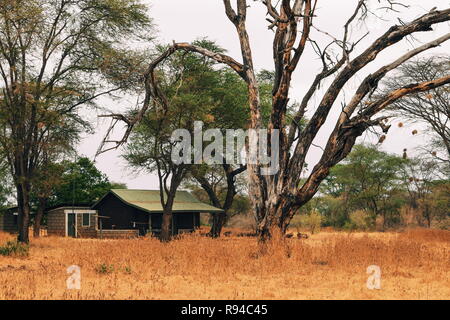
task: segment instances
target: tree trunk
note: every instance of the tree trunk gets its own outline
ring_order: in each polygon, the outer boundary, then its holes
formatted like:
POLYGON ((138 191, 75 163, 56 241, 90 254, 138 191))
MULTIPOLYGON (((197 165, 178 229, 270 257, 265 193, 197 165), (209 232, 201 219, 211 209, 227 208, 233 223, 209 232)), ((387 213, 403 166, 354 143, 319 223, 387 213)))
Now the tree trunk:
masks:
POLYGON ((226 222, 227 218, 227 211, 223 211, 225 212, 218 213, 213 215, 213 223, 209 232, 208 233, 209 236, 213 238, 219 238, 222 231, 222 229, 226 222))
POLYGON ((266 212, 263 219, 257 224, 257 228, 256 232, 261 242, 264 242, 272 237, 272 235, 277 233, 282 234, 286 232, 293 214, 293 208, 291 204, 282 197, 280 195, 277 199, 273 199, 274 201, 265 201, 269 203, 269 206, 265 208, 266 212))
POLYGON ((168 197, 164 207, 162 219, 162 222, 160 240, 163 242, 167 242, 171 240, 172 233, 173 231, 171 227, 173 217, 172 212, 173 205, 176 192, 176 189, 175 192, 171 192, 166 196, 168 197))
POLYGON ((40 235, 41 225, 44 214, 46 208, 47 200, 46 198, 39 198, 39 202, 35 218, 33 231, 34 233, 34 237, 40 237, 40 235))
POLYGON ((431 217, 430 210, 428 205, 425 205, 424 211, 426 220, 427 222, 427 227, 430 228, 431 228, 431 219, 432 221, 431 217))
POLYGON ((29 235, 30 209, 30 200, 29 193, 30 191, 28 185, 25 183, 20 183, 16 186, 17 192, 18 214, 18 241, 24 243, 29 243, 29 235))
POLYGON ((228 213, 233 203, 235 195, 237 194, 236 190, 235 181, 236 176, 246 170, 245 166, 235 170, 228 164, 223 164, 223 168, 226 176, 227 184, 227 191, 223 206, 221 204, 218 196, 211 185, 208 181, 204 176, 197 176, 196 178, 202 187, 207 193, 209 197, 212 204, 216 207, 221 207, 224 212, 213 214, 213 221, 212 226, 208 234, 213 238, 219 238, 223 227, 227 221, 228 217, 228 213))

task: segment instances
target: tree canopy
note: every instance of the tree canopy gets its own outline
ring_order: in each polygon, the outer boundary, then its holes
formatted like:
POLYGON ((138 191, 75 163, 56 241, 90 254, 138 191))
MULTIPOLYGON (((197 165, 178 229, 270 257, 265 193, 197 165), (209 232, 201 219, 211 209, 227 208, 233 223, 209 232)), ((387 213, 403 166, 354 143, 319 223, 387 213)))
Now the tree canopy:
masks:
POLYGON ((402 193, 404 190, 402 175, 402 170, 407 161, 395 155, 391 155, 372 146, 357 145, 344 161, 333 168, 321 188, 324 194, 330 195, 336 198, 344 199, 343 214, 348 216, 350 212, 358 210, 365 210, 372 214, 374 219, 377 216, 382 216, 384 220, 385 225, 397 216, 398 211, 402 204, 402 193))
POLYGON ((138 0, 32 0, 28 1, 14 0, 5 0, 0 3, 0 143, 8 162, 16 189, 19 212, 19 241, 28 242, 28 230, 32 182, 43 159, 44 150, 54 142, 55 135, 61 137, 61 133, 66 135, 67 143, 73 143, 74 137, 69 134, 75 124, 86 129, 86 120, 82 110, 87 106, 95 106, 96 98, 127 90, 135 90, 140 80, 140 62, 143 56, 138 51, 130 49, 130 42, 149 41, 151 37, 151 21, 147 15, 147 7, 138 0))
POLYGON ((110 190, 114 188, 126 188, 126 185, 119 183, 110 182, 107 176, 96 168, 94 163, 86 157, 82 157, 73 162, 65 161, 60 164, 62 171, 59 184, 54 185, 52 195, 49 199, 49 206, 64 204, 66 205, 77 204, 91 205, 105 195, 110 190))

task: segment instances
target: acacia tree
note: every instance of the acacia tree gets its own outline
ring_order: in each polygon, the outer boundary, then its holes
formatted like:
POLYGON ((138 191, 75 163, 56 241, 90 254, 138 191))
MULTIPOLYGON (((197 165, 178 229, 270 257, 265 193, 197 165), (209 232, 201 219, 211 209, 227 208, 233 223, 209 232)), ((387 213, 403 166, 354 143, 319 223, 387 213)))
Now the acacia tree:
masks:
MULTIPOLYGON (((395 116, 418 122, 424 123, 428 126, 434 137, 431 149, 427 148, 429 153, 440 160, 450 165, 450 86, 447 85, 425 92, 406 96, 394 102, 389 109, 393 112, 395 116), (443 150, 446 155, 444 158, 439 157, 438 151, 443 150)), ((400 88, 412 82, 416 82, 431 81, 436 78, 443 77, 449 73, 450 65, 450 56, 434 56, 413 60, 401 66, 396 74, 385 81, 383 85, 387 88, 400 88)))
POLYGON ((44 128, 49 128, 62 118, 78 119, 82 106, 93 105, 96 98, 130 87, 139 72, 135 68, 139 56, 126 48, 124 39, 149 39, 150 20, 146 15, 146 7, 136 0, 1 0, 0 5, 0 142, 6 155, 17 192, 19 235, 17 240, 28 243, 28 232, 32 181, 43 154, 45 136, 50 132, 44 128))
POLYGON ((172 104, 170 110, 167 104, 164 109, 154 114, 150 114, 145 117, 133 133, 131 137, 131 142, 127 147, 124 156, 128 163, 138 170, 144 170, 150 172, 156 172, 159 180, 160 200, 163 210, 160 240, 167 243, 171 238, 172 210, 178 188, 188 169, 188 165, 172 163, 172 147, 177 143, 171 140, 172 131, 176 129, 177 123, 186 127, 190 127, 189 123, 191 118, 187 109, 181 110, 179 109, 175 112, 172 104))
MULTIPOLYGON (((204 95, 209 96, 213 102, 213 106, 210 111, 215 120, 207 125, 209 127, 221 130, 225 138, 227 129, 244 129, 248 126, 249 115, 248 108, 246 108, 247 94, 247 90, 244 82, 238 76, 223 68, 218 68, 216 64, 212 64, 210 72, 218 80, 215 82, 208 81, 208 85, 204 89, 204 95)), ((238 176, 246 171, 246 165, 234 165, 224 162, 216 165, 201 165, 191 166, 189 174, 206 193, 211 204, 224 210, 223 211, 212 215, 212 225, 208 235, 214 238, 219 237, 223 227, 229 218, 235 197, 238 192, 237 180, 238 176)), ((266 124, 269 112, 270 114, 271 87, 272 72, 264 70, 257 75, 260 82, 260 93, 263 98, 261 103, 263 118, 266 124)), ((223 147, 227 143, 223 141, 221 143, 223 147)))
POLYGON ((31 197, 30 201, 35 208, 35 212, 33 229, 34 237, 40 237, 41 224, 49 199, 53 194, 54 189, 62 182, 63 167, 60 162, 67 155, 75 154, 75 147, 79 140, 83 129, 90 130, 89 124, 81 119, 76 117, 63 115, 53 112, 51 108, 42 108, 37 130, 40 137, 40 155, 37 159, 34 176, 31 179, 31 197))
MULTIPOLYGON (((176 187, 171 191, 172 182, 161 176, 162 174, 174 177, 172 170, 180 171, 179 178, 190 177, 190 182, 204 189, 213 205, 223 209, 223 212, 213 214, 213 223, 209 234, 213 237, 219 236, 233 202, 236 192, 236 176, 245 171, 245 166, 237 166, 224 163, 218 163, 211 166, 204 164, 197 164, 189 166, 178 166, 171 163, 171 148, 174 144, 170 140, 173 129, 186 128, 192 135, 193 131, 193 119, 202 120, 204 130, 214 127, 224 133, 226 129, 244 128, 249 117, 248 110, 245 106, 247 98, 245 83, 235 74, 200 55, 191 53, 181 53, 172 56, 166 60, 159 76, 163 83, 162 90, 165 97, 160 104, 161 108, 155 113, 161 113, 156 118, 146 117, 137 130, 131 137, 131 142, 125 156, 129 163, 139 169, 141 167, 149 171, 157 172, 161 182, 160 185, 167 199, 162 200, 163 207, 170 211, 166 202, 175 196, 176 187), (216 178, 223 182, 219 189, 216 178), (224 197, 219 194, 226 193, 224 197)), ((218 53, 224 51, 213 42, 206 39, 196 40, 196 45, 218 53)), ((178 178, 173 183, 180 184, 178 178)), ((162 234, 169 232, 163 228, 162 234)), ((223 145, 226 141, 218 141, 223 145)), ((171 215, 167 213, 163 218, 171 215)))
POLYGON ((223 212, 212 214, 212 224, 208 235, 214 238, 220 237, 223 227, 229 218, 229 214, 233 204, 235 197, 238 193, 236 180, 237 176, 247 169, 244 165, 234 169, 232 165, 224 163, 220 166, 192 166, 189 173, 201 188, 205 191, 208 196, 209 200, 213 206, 223 209, 223 212))
MULTIPOLYGON (((206 83, 216 81, 211 71, 211 63, 205 59, 198 59, 191 55, 178 54, 165 61, 162 69, 158 76, 162 83, 160 95, 162 99, 153 101, 154 112, 146 114, 133 133, 130 139, 130 143, 125 150, 124 157, 130 164, 138 170, 144 170, 157 173, 160 187, 160 200, 163 210, 160 240, 169 241, 171 237, 172 210, 178 188, 189 169, 189 165, 182 163, 176 163, 172 161, 172 149, 180 142, 172 140, 172 132, 177 129, 184 128, 193 133, 195 119, 209 122, 214 117, 210 114, 211 104, 210 96, 201 95, 201 89, 206 83)), ((159 47, 157 51, 165 51, 164 47, 159 47)), ((211 47, 209 43, 201 42, 200 45, 207 45, 211 47)))
MULTIPOLYGON (((405 162, 402 172, 404 182, 408 194, 409 206, 415 209, 419 209, 427 227, 431 227, 431 223, 437 218, 441 217, 440 211, 434 209, 439 206, 439 202, 444 202, 449 198, 444 196, 444 192, 440 194, 440 190, 445 190, 445 187, 448 187, 448 176, 439 169, 441 169, 440 162, 435 159, 412 158, 405 162)), ((422 224, 422 221, 417 221, 421 224, 422 224)))
MULTIPOLYGON (((275 75, 273 83, 271 116, 267 129, 279 129, 279 172, 274 175, 262 175, 261 169, 265 166, 260 163, 248 164, 249 192, 257 224, 257 230, 261 240, 267 239, 275 229, 285 232, 292 218, 301 206, 307 203, 315 194, 332 167, 348 155, 359 136, 371 127, 380 127, 385 133, 390 129, 385 123, 386 117, 375 117, 388 106, 404 96, 437 88, 450 82, 450 74, 418 83, 411 83, 391 91, 376 99, 371 99, 370 94, 390 71, 394 70, 413 57, 450 39, 450 33, 411 50, 364 78, 349 102, 343 105, 334 129, 330 135, 321 158, 309 173, 305 180, 301 182, 301 176, 308 153, 319 131, 328 118, 331 109, 349 81, 356 80, 356 74, 373 61, 386 49, 417 33, 432 30, 432 26, 450 20, 450 9, 431 11, 409 22, 394 25, 367 47, 360 49, 361 39, 351 39, 351 28, 355 21, 363 19, 367 14, 369 0, 359 0, 354 11, 349 13, 349 18, 342 29, 342 37, 333 39, 331 44, 322 46, 312 38, 315 18, 320 12, 317 8, 318 0, 279 0, 276 5, 272 0, 258 1, 267 9, 269 28, 274 31, 273 46, 273 55, 275 75), (308 44, 312 45, 322 59, 323 69, 317 75, 298 107, 289 126, 286 117, 293 73, 301 64, 301 58, 308 44), (315 107, 312 98, 327 78, 332 78, 315 107), (307 107, 313 114, 302 129, 297 124, 304 118, 307 107), (332 58, 331 49, 338 47, 341 55, 336 59, 332 58), (360 53, 353 56, 356 47, 360 53)), ((246 24, 249 0, 236 0, 234 7, 231 0, 223 0, 226 15, 236 29, 241 48, 241 62, 223 53, 216 53, 189 43, 174 43, 151 63, 145 74, 146 98, 140 111, 135 117, 127 119, 128 127, 123 139, 118 144, 124 143, 135 123, 139 122, 150 107, 150 100, 161 100, 156 70, 159 64, 178 51, 195 52, 227 65, 246 81, 248 91, 251 129, 262 128, 261 99, 252 50, 246 24)), ((394 1, 385 0, 391 7, 396 5, 394 1)), ((269 130, 268 142, 272 138, 269 130)))
POLYGON ((328 176, 324 181, 322 187, 335 197, 342 197, 345 202, 343 206, 347 209, 368 211, 372 213, 374 218, 378 216, 383 216, 383 230, 390 223, 395 222, 396 218, 396 214, 401 205, 401 196, 403 189, 403 182, 401 173, 407 161, 399 157, 383 152, 372 146, 356 145, 353 150, 343 162, 333 167, 328 176))

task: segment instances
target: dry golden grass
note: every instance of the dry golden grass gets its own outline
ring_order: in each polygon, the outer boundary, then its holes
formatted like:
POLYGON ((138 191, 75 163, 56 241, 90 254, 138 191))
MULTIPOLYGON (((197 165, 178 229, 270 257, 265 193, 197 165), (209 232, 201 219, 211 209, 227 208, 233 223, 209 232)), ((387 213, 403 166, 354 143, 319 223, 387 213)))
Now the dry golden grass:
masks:
MULTIPOLYGON (((401 233, 342 233, 325 231, 306 240, 288 239, 284 242, 275 242, 268 245, 263 255, 254 238, 226 237, 217 240, 192 235, 165 245, 154 239, 116 240, 96 240, 47 237, 31 241, 29 258, 0 257, 0 299, 450 299, 450 231, 412 230, 401 233), (380 265, 382 272, 382 290, 369 290, 366 286, 368 265, 380 265), (82 290, 66 290, 67 268, 71 265, 81 266, 82 290), (99 271, 103 264, 104 272, 99 271)), ((0 234, 0 244, 13 237, 9 235, 0 234)))

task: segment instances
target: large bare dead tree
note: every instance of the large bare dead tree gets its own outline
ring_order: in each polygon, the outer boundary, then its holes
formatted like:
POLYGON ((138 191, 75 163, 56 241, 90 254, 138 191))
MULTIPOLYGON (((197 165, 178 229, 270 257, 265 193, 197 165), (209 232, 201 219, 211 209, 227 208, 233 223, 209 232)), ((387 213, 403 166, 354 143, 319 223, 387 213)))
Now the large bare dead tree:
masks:
MULTIPOLYGON (((326 178, 331 168, 347 156, 354 145, 357 138, 370 128, 379 127, 384 133, 389 130, 386 117, 376 116, 386 107, 404 96, 437 88, 450 82, 450 75, 419 83, 412 83, 373 99, 371 94, 385 75, 420 53, 438 46, 450 38, 450 33, 409 51, 390 63, 380 68, 363 79, 350 101, 343 106, 320 160, 309 173, 304 182, 300 183, 306 157, 319 131, 329 116, 330 111, 347 83, 361 70, 375 60, 381 52, 418 32, 432 31, 432 26, 450 20, 450 9, 431 11, 407 23, 403 22, 390 28, 366 48, 360 48, 362 39, 350 40, 351 26, 368 14, 368 0, 359 0, 344 26, 342 39, 334 39, 324 48, 311 38, 312 29, 320 31, 314 24, 318 0, 279 0, 276 4, 269 0, 259 1, 267 10, 269 28, 274 31, 273 54, 275 77, 273 84, 272 109, 268 129, 279 129, 279 172, 275 175, 262 175, 261 170, 264 166, 259 163, 247 165, 249 181, 249 194, 253 205, 257 226, 257 231, 261 240, 267 239, 276 230, 285 232, 294 214, 315 195, 321 182, 326 178), (291 122, 286 118, 293 73, 298 67, 307 45, 312 46, 323 62, 323 69, 318 73, 298 107, 291 122), (305 118, 306 109, 314 111, 304 127, 297 125, 305 118), (340 56, 333 60, 330 50, 334 46, 339 48, 340 56), (317 106, 313 106, 312 97, 324 92, 317 106), (321 88, 326 78, 331 79, 327 88, 321 88), (361 53, 353 57, 356 46, 361 53)), ((145 74, 146 95, 143 107, 135 117, 126 119, 128 128, 123 139, 117 145, 124 143, 133 127, 157 101, 165 100, 157 83, 156 70, 159 64, 177 51, 194 52, 227 65, 240 75, 247 85, 251 118, 249 127, 256 130, 262 127, 260 96, 252 50, 246 24, 249 1, 243 0, 223 0, 226 15, 235 28, 240 42, 242 63, 226 54, 215 53, 188 43, 175 43, 165 52, 151 63, 145 74)), ((387 6, 393 9, 397 3, 386 0, 387 6)))

